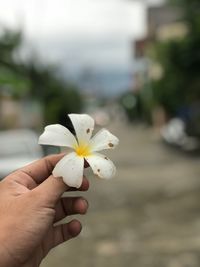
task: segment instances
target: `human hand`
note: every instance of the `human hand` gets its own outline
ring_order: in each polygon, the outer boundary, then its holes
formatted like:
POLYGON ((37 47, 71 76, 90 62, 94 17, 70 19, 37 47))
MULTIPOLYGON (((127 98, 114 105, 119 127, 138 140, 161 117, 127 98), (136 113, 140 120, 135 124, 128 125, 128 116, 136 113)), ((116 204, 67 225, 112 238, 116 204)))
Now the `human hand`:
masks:
MULTIPOLYGON (((81 197, 66 197, 60 198, 65 191, 71 191, 77 189, 71 188, 64 184, 61 178, 54 178, 51 173, 55 165, 62 157, 62 155, 55 155, 46 157, 31 164, 7 176, 0 184, 0 267, 38 267, 45 256, 46 256, 50 249, 78 235, 81 230, 81 223, 77 220, 73 220, 67 224, 53 225, 68 215, 75 214, 85 214, 88 206, 87 201, 81 197)), ((86 191, 90 185, 85 177, 79 190, 86 191)))

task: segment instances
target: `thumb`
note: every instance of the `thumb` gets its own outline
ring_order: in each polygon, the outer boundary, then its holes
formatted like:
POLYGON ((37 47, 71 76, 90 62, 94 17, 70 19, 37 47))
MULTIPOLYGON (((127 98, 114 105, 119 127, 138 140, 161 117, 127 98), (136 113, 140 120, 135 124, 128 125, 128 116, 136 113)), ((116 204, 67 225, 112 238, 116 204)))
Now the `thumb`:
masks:
POLYGON ((60 198, 65 191, 69 189, 69 186, 68 186, 63 182, 62 177, 55 177, 52 175, 51 175, 33 190, 37 193, 40 199, 42 198, 44 199, 46 204, 51 206, 55 206, 56 203, 60 198))

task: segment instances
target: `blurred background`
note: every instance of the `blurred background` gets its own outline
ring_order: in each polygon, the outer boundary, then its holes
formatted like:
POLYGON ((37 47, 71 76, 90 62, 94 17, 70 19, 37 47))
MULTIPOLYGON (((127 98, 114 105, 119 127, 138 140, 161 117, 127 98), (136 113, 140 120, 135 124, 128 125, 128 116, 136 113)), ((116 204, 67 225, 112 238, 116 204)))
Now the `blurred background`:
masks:
POLYGON ((45 125, 56 123, 66 125, 67 113, 79 113, 86 112, 94 117, 98 128, 106 127, 120 138, 120 146, 116 151, 107 153, 115 163, 118 169, 116 178, 111 181, 103 181, 92 177, 91 172, 87 170, 91 185, 89 192, 83 193, 91 203, 87 216, 79 218, 83 223, 83 230, 80 237, 60 246, 50 253, 42 263, 42 267, 65 266, 97 267, 101 266, 174 267, 200 267, 200 85, 200 0, 74 0, 28 0, 0 1, 0 179, 12 171, 46 154, 59 152, 56 148, 49 147, 44 149, 37 145, 37 140, 45 125))

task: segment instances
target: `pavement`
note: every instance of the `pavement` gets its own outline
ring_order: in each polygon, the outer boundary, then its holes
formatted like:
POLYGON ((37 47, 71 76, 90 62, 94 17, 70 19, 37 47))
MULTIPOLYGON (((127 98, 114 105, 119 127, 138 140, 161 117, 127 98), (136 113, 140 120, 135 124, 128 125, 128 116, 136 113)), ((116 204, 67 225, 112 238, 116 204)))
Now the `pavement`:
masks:
POLYGON ((117 174, 114 179, 107 181, 94 177, 88 169, 87 174, 91 184, 89 192, 81 194, 88 199, 90 207, 86 216, 78 216, 84 226, 80 236, 52 250, 43 262, 42 267, 68 266, 73 267, 121 267, 125 266, 146 267, 200 267, 200 159, 182 154, 174 149, 167 147, 161 142, 155 130, 141 125, 130 125, 125 122, 114 121, 108 128, 120 138, 120 144, 117 150, 106 153, 115 163, 117 167, 117 174))

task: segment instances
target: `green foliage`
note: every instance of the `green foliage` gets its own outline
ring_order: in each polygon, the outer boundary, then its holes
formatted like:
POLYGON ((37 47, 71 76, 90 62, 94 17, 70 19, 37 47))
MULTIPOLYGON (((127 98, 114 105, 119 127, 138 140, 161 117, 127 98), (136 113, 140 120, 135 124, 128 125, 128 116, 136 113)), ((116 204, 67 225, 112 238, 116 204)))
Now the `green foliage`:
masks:
POLYGON ((134 121, 140 119, 141 119, 141 101, 140 94, 138 93, 130 92, 126 92, 120 97, 119 102, 122 107, 124 110, 126 114, 129 121, 134 121))
POLYGON ((30 78, 31 84, 29 93, 31 97, 36 99, 40 101, 43 105, 44 109, 44 116, 46 124, 51 123, 60 123, 65 124, 66 120, 66 114, 71 112, 77 113, 81 112, 82 106, 82 100, 77 88, 72 84, 65 82, 56 76, 56 69, 51 66, 47 66, 43 67, 33 62, 28 63, 26 66, 26 76, 30 78))
POLYGON ((25 77, 22 79, 21 75, 17 74, 19 73, 14 72, 8 68, 2 67, 0 67, 0 88, 6 88, 6 89, 9 93, 13 95, 13 97, 19 99, 17 98, 25 97, 27 94, 29 86, 30 88, 30 83, 29 79, 25 78, 25 77))
POLYGON ((200 102, 200 51, 200 4, 199 0, 172 0, 173 4, 178 6, 183 12, 183 19, 188 27, 188 34, 182 39, 176 40, 172 40, 165 42, 159 42, 155 44, 155 49, 157 57, 157 60, 161 65, 163 69, 163 77, 158 81, 153 81, 152 85, 155 99, 158 103, 163 105, 169 115, 173 116, 182 106, 192 106, 194 102, 200 102))
POLYGON ((22 42, 22 35, 20 31, 15 31, 17 32, 8 29, 4 29, 1 35, 0 42, 0 62, 4 64, 13 62, 13 52, 20 47, 20 46, 22 42))
POLYGON ((53 123, 61 123, 65 124, 67 114, 72 112, 77 113, 81 112, 82 106, 82 100, 77 88, 73 85, 62 80, 57 74, 58 71, 56 67, 47 65, 41 64, 33 58, 25 63, 20 63, 19 59, 15 60, 16 53, 22 44, 23 40, 21 32, 17 31, 17 32, 5 29, 0 36, 0 91, 5 90, 15 98, 21 99, 24 98, 31 100, 36 100, 42 104, 44 113, 44 124, 53 123))

